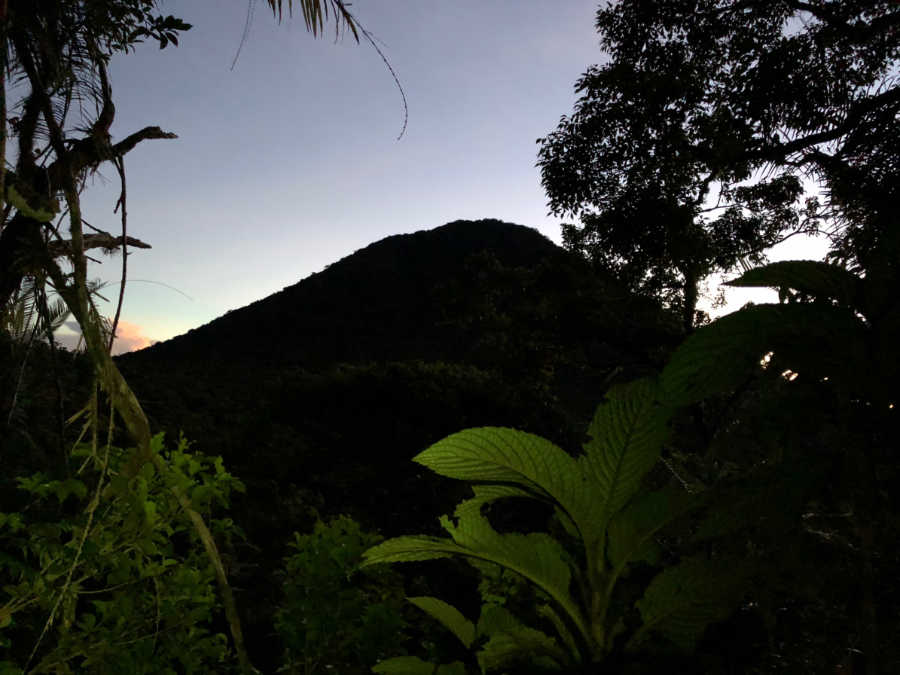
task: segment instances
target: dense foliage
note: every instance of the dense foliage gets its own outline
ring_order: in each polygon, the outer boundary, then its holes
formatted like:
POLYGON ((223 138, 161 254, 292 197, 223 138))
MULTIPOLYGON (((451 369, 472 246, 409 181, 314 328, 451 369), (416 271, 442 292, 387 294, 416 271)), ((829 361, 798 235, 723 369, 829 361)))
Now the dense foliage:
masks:
MULTIPOLYGON (((14 168, 4 172, 0 275, 0 672, 252 672, 251 660, 265 671, 362 673, 593 672, 799 673, 900 671, 896 606, 900 605, 896 380, 900 374, 900 228, 897 221, 897 7, 886 1, 619 2, 599 9, 597 26, 613 59, 583 76, 577 111, 542 143, 541 162, 552 208, 583 218, 564 233, 572 255, 531 230, 496 221, 465 222, 378 242, 307 280, 163 345, 114 361, 107 350, 115 324, 98 317, 85 274, 85 250, 144 245, 125 234, 83 233, 79 194, 85 176, 146 140, 172 136, 151 126, 113 144, 108 133, 114 112, 105 64, 142 38, 174 45, 187 24, 157 12, 155 2, 10 2, 0 14, 8 73, 21 80, 11 133, 19 148, 14 168), (699 327, 694 305, 701 278, 743 259, 760 262, 765 246, 792 232, 824 228, 833 236, 830 260, 781 262, 748 270, 732 284, 778 288, 781 303, 751 306, 699 327), (68 310, 84 330, 86 354, 70 354, 55 347, 51 328, 68 310), (70 120, 70 103, 80 97, 98 104, 87 126, 70 120), (197 439, 167 449, 150 426, 197 439), (819 181, 823 196, 800 203, 803 177, 819 181), (414 560, 402 570, 359 563, 414 560), (70 240, 51 221, 65 209, 70 240)), ((311 31, 328 19, 353 22, 343 2, 299 2, 311 31)))
POLYGON ((683 310, 686 327, 693 326, 698 283, 713 271, 730 271, 742 258, 761 263, 766 248, 794 233, 828 230, 841 258, 862 263, 872 252, 873 237, 891 236, 887 222, 876 226, 870 217, 896 203, 898 139, 895 131, 900 95, 895 79, 900 49, 896 35, 900 20, 896 4, 888 1, 817 0, 813 2, 708 0, 644 2, 625 0, 599 9, 596 24, 608 62, 590 68, 575 85, 581 96, 574 109, 542 142, 539 162, 553 212, 581 217, 581 226, 565 226, 566 246, 586 253, 600 268, 612 270, 636 290, 663 297, 683 310), (812 178, 824 188, 824 203, 813 195, 801 203, 803 178, 812 178))
MULTIPOLYGON (((163 452, 161 436, 155 437, 155 450, 165 455, 173 476, 164 477, 148 464, 131 480, 121 473, 129 453, 113 446, 76 445, 70 457, 80 467, 63 479, 42 473, 17 478, 23 498, 17 511, 0 514, 0 581, 4 590, 0 607, 0 672, 10 675, 26 672, 133 672, 137 673, 206 672, 223 668, 228 658, 227 638, 213 626, 221 607, 216 596, 214 574, 189 520, 166 485, 175 480, 189 493, 198 510, 219 515, 228 507, 231 492, 243 489, 241 483, 224 470, 221 460, 189 452, 185 441, 163 452)), ((209 521, 219 542, 224 546, 239 534, 228 517, 209 521)))
MULTIPOLYGON (((485 603, 477 627, 454 608, 433 598, 417 598, 416 604, 453 630, 468 649, 479 643, 478 664, 483 672, 504 670, 517 664, 554 670, 575 665, 607 663, 617 652, 645 650, 651 633, 660 633, 670 644, 690 652, 709 623, 725 617, 741 597, 749 572, 743 561, 724 557, 711 559, 706 555, 687 555, 641 585, 621 583, 638 568, 659 568, 664 555, 655 538, 667 524, 700 505, 702 497, 677 484, 652 491, 641 490, 642 480, 658 460, 666 436, 667 422, 678 402, 662 397, 655 382, 644 380, 610 390, 592 422, 582 456, 575 458, 541 437, 506 428, 489 427, 466 430, 446 438, 417 456, 415 461, 445 476, 472 481, 474 496, 458 505, 452 520, 445 516, 440 522, 452 539, 410 535, 389 540, 365 552, 366 564, 426 560, 455 555, 495 564, 519 575, 537 588, 543 599, 536 612, 552 629, 552 635, 521 622, 504 607, 505 597, 485 603), (542 532, 500 534, 482 512, 495 502, 513 498, 546 501, 553 507, 558 533, 555 537, 542 532)), ((407 658, 380 663, 378 673, 409 673, 407 658)))

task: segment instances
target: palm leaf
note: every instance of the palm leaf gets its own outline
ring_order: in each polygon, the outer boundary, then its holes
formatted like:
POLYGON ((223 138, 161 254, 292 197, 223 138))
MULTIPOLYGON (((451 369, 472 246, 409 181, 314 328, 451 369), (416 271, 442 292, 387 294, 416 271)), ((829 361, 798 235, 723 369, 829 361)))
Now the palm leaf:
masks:
MULTIPOLYGON (((335 23, 335 36, 339 36, 341 29, 349 29, 357 42, 359 41, 358 28, 356 20, 343 0, 297 0, 303 17, 306 28, 315 37, 324 32, 325 25, 333 15, 335 23)), ((266 0, 280 22, 283 18, 283 0, 266 0)), ((293 14, 293 0, 288 0, 288 13, 293 14)))

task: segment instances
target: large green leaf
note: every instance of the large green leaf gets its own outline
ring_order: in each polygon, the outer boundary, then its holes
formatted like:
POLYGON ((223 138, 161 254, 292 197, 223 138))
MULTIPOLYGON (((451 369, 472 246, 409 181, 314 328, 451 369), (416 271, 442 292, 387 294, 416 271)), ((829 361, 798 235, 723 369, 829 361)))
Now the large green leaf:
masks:
POLYGON ((376 564, 421 561, 449 557, 453 555, 465 555, 465 551, 451 540, 423 535, 409 535, 389 539, 369 549, 363 553, 363 560, 359 567, 364 567, 376 564))
POLYGON ((656 462, 667 434, 668 411, 657 402, 657 384, 651 380, 641 380, 614 387, 607 394, 607 400, 598 407, 588 431, 590 439, 585 445, 585 455, 580 459, 587 482, 593 489, 591 499, 591 521, 581 525, 586 548, 604 537, 609 520, 629 501, 639 488, 643 477, 656 462))
POLYGON ((701 502, 697 497, 676 486, 670 486, 659 490, 646 493, 638 496, 613 518, 608 529, 608 537, 607 558, 614 571, 612 582, 628 563, 643 560, 654 563, 659 550, 653 541, 654 534, 701 502))
POLYGON ((768 287, 780 289, 788 288, 819 299, 833 299, 845 305, 857 307, 862 294, 860 292, 861 278, 849 271, 836 265, 814 260, 794 260, 777 262, 749 270, 738 278, 727 283, 727 285, 739 287, 768 287))
POLYGON ((427 613, 442 624, 458 638, 465 648, 470 648, 476 637, 476 631, 475 624, 467 619, 458 609, 440 599, 427 596, 406 598, 413 604, 427 613))
POLYGON ((748 306, 698 329, 677 348, 661 376, 663 398, 669 405, 678 406, 693 404, 709 396, 732 390, 761 368, 760 361, 768 352, 774 352, 782 365, 802 374, 807 371, 834 376, 860 369, 866 361, 866 339, 864 326, 851 310, 819 304, 792 303, 748 306))
POLYGON ((481 512, 482 501, 477 497, 459 504, 454 512, 456 523, 444 516, 440 522, 458 545, 467 551, 467 555, 498 564, 520 575, 549 595, 585 635, 589 634, 581 611, 570 593, 572 571, 566 561, 568 556, 558 542, 546 533, 521 534, 517 533, 501 534, 495 531, 481 512))
POLYGON ((457 479, 518 486, 527 494, 554 503, 563 524, 572 532, 572 524, 583 537, 596 537, 596 505, 597 487, 584 477, 580 464, 556 445, 541 437, 514 429, 493 427, 485 427, 465 430, 445 438, 416 456, 414 460, 442 475, 457 479))
POLYGON ((497 564, 519 574, 551 597, 585 636, 590 634, 580 609, 570 594, 571 570, 565 561, 566 554, 557 541, 545 533, 517 534, 501 534, 495 531, 480 511, 485 501, 477 497, 460 503, 455 512, 455 523, 445 516, 441 518, 441 523, 451 536, 452 540, 423 536, 407 536, 390 539, 364 552, 362 567, 373 564, 424 560, 455 555, 465 556, 497 564))
POLYGON ((814 466, 801 457, 788 459, 769 469, 756 471, 753 475, 740 481, 712 488, 707 494, 707 502, 711 507, 698 524, 692 536, 693 541, 700 542, 731 534, 744 528, 764 525, 767 537, 797 526, 797 517, 809 496, 810 487, 818 482, 827 481, 823 465, 814 466))
POLYGON ((684 651, 690 652, 709 624, 724 618, 737 606, 747 577, 738 563, 727 564, 723 561, 713 561, 702 558, 689 558, 657 575, 646 589, 643 598, 636 603, 641 615, 643 624, 626 646, 630 649, 635 649, 654 632, 664 636, 684 651))
POLYGON ((564 503, 567 486, 566 476, 570 476, 576 471, 574 459, 553 443, 541 437, 514 429, 499 427, 483 427, 469 429, 453 434, 436 443, 412 459, 441 475, 457 479, 484 482, 517 484, 538 495, 552 497, 564 503))

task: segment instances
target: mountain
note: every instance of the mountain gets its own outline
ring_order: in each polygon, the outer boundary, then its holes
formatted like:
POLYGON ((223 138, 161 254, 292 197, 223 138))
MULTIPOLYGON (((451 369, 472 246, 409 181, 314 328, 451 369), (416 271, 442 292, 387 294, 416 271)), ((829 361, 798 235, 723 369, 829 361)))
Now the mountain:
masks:
MULTIPOLYGON (((579 262, 534 229, 495 220, 456 221, 432 230, 391 236, 370 245, 279 292, 223 316, 199 328, 128 357, 123 362, 171 361, 208 362, 252 362, 258 366, 295 366, 317 369, 327 363, 422 359, 470 359, 472 344, 460 335, 458 321, 467 310, 463 303, 479 304, 478 294, 495 294, 494 282, 503 281, 489 276, 500 270, 533 270, 542 266, 572 275, 579 262)), ((508 305, 521 301, 512 294, 502 300, 508 305)))
MULTIPOLYGON (((387 536, 412 533, 440 534, 436 516, 449 512, 464 495, 461 484, 434 476, 409 459, 445 435, 473 426, 511 426, 539 434, 577 452, 594 409, 611 382, 656 370, 678 338, 676 324, 654 303, 628 295, 613 279, 598 277, 584 260, 561 249, 533 229, 494 220, 458 221, 433 229, 380 240, 292 286, 169 341, 117 358, 121 369, 136 392, 155 430, 165 430, 171 439, 183 432, 197 450, 224 457, 226 467, 245 482, 248 492, 233 502, 231 515, 248 537, 228 558, 254 560, 231 574, 239 603, 248 621, 248 641, 264 645, 271 641, 271 616, 280 598, 274 578, 293 531, 310 531, 315 518, 346 514, 387 536)), ((427 593, 460 597, 458 565, 427 593)), ((530 516, 520 507, 517 519, 530 516)))
MULTIPOLYGON (((495 220, 456 221, 431 230, 389 237, 366 247, 290 287, 168 341, 117 358, 118 363, 146 410, 153 426, 175 436, 182 431, 201 451, 221 455, 260 500, 313 504, 323 512, 350 512, 370 526, 392 531, 433 525, 434 511, 409 507, 434 498, 434 485, 415 479, 421 473, 408 459, 443 436, 469 426, 513 426, 546 436, 566 447, 576 449, 596 404, 612 379, 630 379, 656 367, 678 336, 667 317, 653 303, 627 295, 613 280, 597 277, 583 260, 557 246, 533 229, 495 220)), ((285 526, 273 520, 266 525, 276 532, 285 526)))

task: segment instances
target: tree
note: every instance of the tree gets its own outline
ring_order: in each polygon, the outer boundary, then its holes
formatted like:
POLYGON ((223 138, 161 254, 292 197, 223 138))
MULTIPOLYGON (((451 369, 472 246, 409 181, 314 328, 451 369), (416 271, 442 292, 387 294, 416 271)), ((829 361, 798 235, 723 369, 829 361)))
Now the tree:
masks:
POLYGON ((584 253, 600 267, 612 269, 638 291, 658 296, 681 310, 685 329, 693 325, 699 283, 708 273, 732 269, 739 261, 762 262, 765 249, 797 232, 815 233, 827 217, 835 255, 848 263, 868 266, 877 241, 892 234, 886 219, 897 199, 899 138, 895 131, 900 102, 896 79, 900 9, 891 0, 779 0, 710 0, 642 2, 626 0, 598 9, 596 25, 610 62, 590 67, 575 86, 581 96, 572 112, 540 143, 539 164, 553 213, 580 217, 581 226, 564 225, 566 246, 584 253), (803 178, 815 179, 824 189, 824 204, 811 197, 801 204, 803 178))
MULTIPOLYGON (((47 284, 61 297, 80 326, 96 377, 137 448, 122 470, 126 476, 135 476, 144 465, 151 462, 162 476, 173 477, 163 458, 152 448, 150 426, 139 402, 109 355, 118 315, 108 331, 92 300, 87 279, 87 251, 92 248, 123 249, 123 289, 128 246, 147 246, 127 235, 124 156, 145 140, 176 137, 158 127, 146 127, 114 143, 109 133, 116 113, 106 67, 113 53, 127 52, 144 39, 156 40, 161 48, 178 43, 178 34, 191 27, 179 19, 158 13, 156 0, 7 0, 0 5, 0 117, 7 120, 6 78, 21 86, 22 98, 13 105, 16 116, 9 119, 16 145, 14 170, 6 167, 7 123, 0 133, 0 204, 5 217, 0 224, 0 306, 5 308, 24 283, 47 284), (122 180, 122 192, 117 207, 121 207, 122 231, 120 237, 103 232, 87 235, 79 198, 86 178, 106 162, 114 163, 122 180), (69 239, 61 235, 63 220, 69 223, 69 239), (81 111, 81 120, 72 120, 76 110, 81 111)), ((231 592, 212 534, 182 488, 174 481, 169 487, 192 522, 215 569, 238 656, 245 671, 251 670, 231 592)), ((304 0, 299 4, 308 30, 318 36, 329 19, 357 34, 357 25, 342 0, 304 0)), ((282 0, 267 0, 274 13, 281 17, 282 0)))

